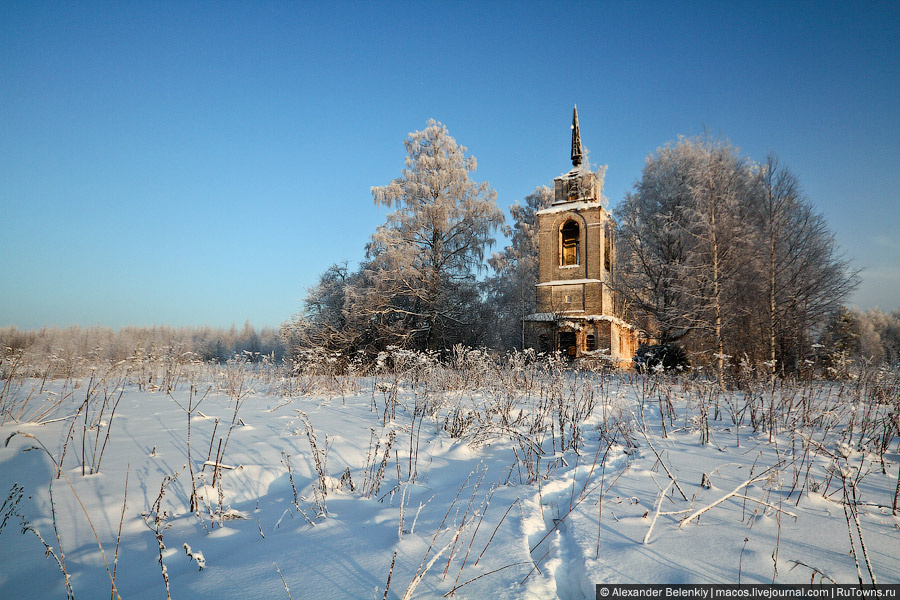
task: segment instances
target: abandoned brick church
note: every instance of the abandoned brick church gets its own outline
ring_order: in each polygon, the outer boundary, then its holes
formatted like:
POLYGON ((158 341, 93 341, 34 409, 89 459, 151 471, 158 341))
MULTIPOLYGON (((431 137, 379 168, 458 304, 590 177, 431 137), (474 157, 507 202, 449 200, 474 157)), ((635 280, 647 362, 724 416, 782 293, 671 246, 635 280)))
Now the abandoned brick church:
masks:
POLYGON ((530 344, 542 351, 558 350, 573 359, 604 355, 621 365, 629 364, 640 342, 638 331, 616 315, 614 292, 609 288, 614 266, 615 222, 603 206, 601 193, 602 180, 584 164, 577 108, 573 112, 571 155, 573 168, 567 173, 554 179, 554 202, 537 213, 539 256, 539 274, 536 288, 537 312, 525 318, 530 344))

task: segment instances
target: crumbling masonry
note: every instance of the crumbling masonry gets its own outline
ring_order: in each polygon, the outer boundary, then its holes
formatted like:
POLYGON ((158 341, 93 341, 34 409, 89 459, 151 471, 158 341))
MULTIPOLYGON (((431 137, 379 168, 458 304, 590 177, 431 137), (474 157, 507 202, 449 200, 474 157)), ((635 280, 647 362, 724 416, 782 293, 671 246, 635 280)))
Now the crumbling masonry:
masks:
POLYGON ((525 318, 530 345, 545 352, 558 350, 572 359, 594 356, 607 356, 621 366, 629 365, 641 338, 636 329, 622 320, 615 311, 613 290, 609 286, 614 267, 615 222, 602 204, 602 181, 595 172, 582 165, 583 154, 576 106, 573 113, 571 158, 573 166, 571 171, 554 179, 554 200, 551 206, 537 212, 539 243, 539 276, 536 288, 538 312, 525 318))

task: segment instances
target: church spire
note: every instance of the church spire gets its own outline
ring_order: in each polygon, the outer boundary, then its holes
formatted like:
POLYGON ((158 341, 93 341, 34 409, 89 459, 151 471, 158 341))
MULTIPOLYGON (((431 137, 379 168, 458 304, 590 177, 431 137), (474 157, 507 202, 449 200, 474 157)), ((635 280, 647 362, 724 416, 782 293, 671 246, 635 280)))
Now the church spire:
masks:
POLYGON ((573 111, 572 134, 571 158, 574 167, 579 167, 582 163, 583 155, 577 109, 577 105, 575 105, 573 111))

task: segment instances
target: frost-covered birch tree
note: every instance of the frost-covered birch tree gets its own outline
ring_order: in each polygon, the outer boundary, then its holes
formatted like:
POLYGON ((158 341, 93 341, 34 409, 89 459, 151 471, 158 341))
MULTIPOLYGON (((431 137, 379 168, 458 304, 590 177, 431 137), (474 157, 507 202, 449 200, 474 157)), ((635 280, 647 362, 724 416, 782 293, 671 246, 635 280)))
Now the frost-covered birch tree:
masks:
POLYGON ((401 176, 387 185, 371 188, 375 204, 395 209, 373 235, 367 249, 366 277, 370 283, 354 307, 376 325, 382 342, 418 348, 441 349, 460 342, 474 343, 479 332, 475 326, 481 302, 476 273, 485 266, 485 252, 494 242, 493 234, 505 220, 495 201, 496 194, 487 183, 477 183, 469 178, 477 165, 475 157, 466 155, 466 148, 458 144, 441 123, 429 119, 426 129, 411 133, 404 143, 408 155, 401 176))
POLYGON ((721 382, 730 358, 768 363, 771 375, 780 364, 783 372, 796 371, 828 317, 859 281, 839 251, 823 218, 801 194, 797 178, 771 158, 761 166, 745 159, 728 143, 702 138, 684 138, 661 148, 648 158, 642 176, 617 210, 619 266, 614 285, 635 319, 660 343, 683 343, 702 361, 704 356, 715 368, 721 382))
POLYGON ((679 342, 697 327, 696 295, 691 288, 689 262, 695 243, 690 233, 690 215, 693 205, 690 175, 693 168, 685 143, 663 146, 647 159, 641 178, 615 212, 618 223, 617 246, 618 256, 613 285, 626 304, 630 317, 636 319, 653 338, 664 344, 679 342))
POLYGON ((753 210, 756 214, 758 261, 761 276, 758 283, 766 301, 755 306, 765 333, 768 366, 772 377, 778 371, 794 371, 809 353, 814 330, 838 310, 842 301, 858 284, 857 272, 851 269, 847 260, 840 255, 836 244, 823 216, 816 211, 804 195, 798 178, 790 169, 782 165, 773 153, 757 169, 753 210))
POLYGON ((697 331, 712 339, 713 355, 719 386, 723 385, 727 353, 734 351, 726 346, 726 336, 734 342, 738 330, 735 326, 743 312, 738 308, 742 301, 741 295, 748 279, 753 280, 753 272, 746 260, 752 234, 746 221, 746 211, 751 190, 748 168, 731 144, 703 137, 682 142, 679 147, 687 156, 690 200, 688 209, 690 234, 693 238, 692 250, 687 261, 690 271, 688 282, 693 288, 697 331))

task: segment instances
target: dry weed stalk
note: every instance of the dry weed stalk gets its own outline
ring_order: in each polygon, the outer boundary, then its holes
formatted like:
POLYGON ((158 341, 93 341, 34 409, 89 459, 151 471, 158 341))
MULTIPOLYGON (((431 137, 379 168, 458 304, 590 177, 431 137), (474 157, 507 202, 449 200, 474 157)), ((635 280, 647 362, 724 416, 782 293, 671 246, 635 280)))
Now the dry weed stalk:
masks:
MULTIPOLYGON (((768 479, 768 473, 775 467, 770 467, 761 474, 745 481, 738 485, 735 489, 716 500, 710 504, 696 510, 679 522, 678 528, 682 527, 706 512, 717 506, 732 497, 738 497, 768 506, 780 512, 788 512, 778 507, 748 496, 739 494, 740 490, 756 482, 768 479)), ((797 518, 792 512, 787 514, 797 518)))
POLYGON ((512 508, 519 502, 520 498, 518 496, 513 502, 506 510, 497 525, 494 529, 488 541, 482 550, 475 562, 473 566, 477 566, 480 560, 493 540, 497 532, 504 521, 506 517, 512 508))
MULTIPOLYGON (((120 516, 120 521, 117 534, 113 565, 113 579, 115 580, 117 569, 120 543, 122 535, 122 531, 127 503, 128 482, 130 471, 130 462, 127 467, 124 489, 122 509, 120 516)), ((112 588, 110 600, 114 600, 116 591, 114 587, 112 588)))
POLYGON ((24 487, 16 482, 13 483, 7 497, 0 506, 0 534, 6 525, 11 517, 19 515, 18 506, 22 500, 24 495, 24 487))
POLYGON ((293 600, 288 586, 277 564, 278 563, 273 563, 281 579, 284 588, 289 600, 293 600))
POLYGON ((98 452, 97 449, 99 442, 99 435, 103 425, 103 416, 104 410, 108 407, 110 398, 108 383, 104 390, 104 398, 101 410, 96 425, 96 431, 91 468, 91 473, 99 473, 101 461, 109 440, 112 425, 116 412, 118 406, 124 394, 125 388, 125 376, 122 376, 120 380, 113 386, 113 394, 118 389, 118 394, 112 404, 109 419, 106 423, 106 431, 103 443, 98 452))
MULTIPOLYGON (((191 447, 191 425, 195 413, 211 391, 212 387, 208 387, 203 396, 198 399, 198 389, 193 380, 190 383, 188 405, 184 406, 169 392, 166 393, 176 405, 184 411, 187 417, 187 435, 186 439, 187 451, 187 461, 191 483, 190 510, 193 513, 200 509, 197 494, 196 478, 194 470, 191 447)), ((217 457, 217 466, 220 462, 217 457)))
POLYGON ((25 353, 23 349, 19 348, 4 347, 0 355, 0 377, 3 381, 3 385, 0 389, 0 425, 4 424, 10 419, 14 419, 13 414, 14 407, 19 389, 24 385, 24 370, 22 369, 25 353))
POLYGON ((291 463, 291 455, 282 451, 282 462, 288 470, 289 480, 293 494, 292 502, 296 510, 313 526, 315 526, 315 522, 304 512, 300 506, 298 493, 295 484, 293 476, 293 471, 291 463))
POLYGON ((319 449, 314 429, 310 421, 308 416, 305 412, 298 410, 298 415, 304 425, 308 441, 310 446, 313 459, 314 469, 317 475, 317 483, 313 485, 313 490, 314 500, 318 509, 318 516, 322 518, 327 518, 327 503, 326 499, 328 491, 328 482, 327 463, 328 443, 327 434, 325 437, 325 444, 324 449, 319 449))
POLYGON ((162 481, 159 493, 148 512, 142 512, 141 515, 146 525, 154 534, 158 549, 158 564, 160 565, 161 573, 166 588, 167 600, 171 600, 169 580, 167 568, 163 560, 163 555, 166 548, 163 538, 163 532, 171 526, 168 522, 169 516, 168 511, 162 509, 162 503, 167 487, 177 479, 178 473, 164 477, 162 481))
POLYGON ((67 600, 74 600, 74 595, 65 564, 65 555, 63 551, 59 535, 52 491, 52 484, 49 488, 49 495, 51 511, 51 522, 57 541, 56 549, 49 545, 37 529, 18 508, 24 494, 24 487, 15 482, 12 486, 8 495, 0 507, 0 515, 2 519, 0 523, 0 534, 6 525, 9 519, 17 515, 20 521, 22 535, 31 532, 45 548, 45 557, 53 557, 64 578, 67 600))
MULTIPOLYGON (((43 443, 35 436, 29 433, 20 431, 16 431, 6 438, 4 446, 8 447, 10 440, 17 435, 27 438, 33 439, 39 446, 26 449, 26 450, 39 449, 43 451, 50 459, 56 468, 58 473, 63 477, 82 511, 93 534, 99 549, 116 598, 121 599, 116 587, 115 578, 109 567, 105 552, 95 527, 80 497, 68 477, 43 443)), ((51 488, 51 510, 53 518, 54 529, 56 533, 58 542, 59 542, 58 530, 56 530, 56 524, 55 509, 52 500, 52 487, 51 488)), ((63 569, 63 572, 66 577, 66 583, 68 588, 68 577, 63 569)))
POLYGON ((837 584, 837 581, 816 567, 807 564, 798 560, 790 560, 793 564, 790 570, 792 570, 798 566, 801 566, 810 569, 811 573, 809 585, 815 585, 815 579, 818 574, 819 577, 819 585, 824 584, 826 579, 832 584, 837 584))
MULTIPOLYGON (((477 510, 469 516, 478 486, 483 479, 486 470, 479 463, 468 475, 457 491, 444 516, 433 535, 431 541, 413 578, 406 590, 403 599, 408 600, 412 595, 426 574, 448 549, 455 549, 460 537, 464 535, 477 519, 477 510), (479 474, 477 482, 474 487, 473 494, 466 507, 462 519, 453 527, 444 527, 455 507, 458 514, 461 507, 457 506, 463 491, 468 486, 471 479, 477 472, 479 474), (434 549, 438 538, 441 534, 451 531, 452 528, 453 533, 449 541, 429 560, 429 556, 434 549)), ((451 550, 448 567, 454 556, 454 550, 451 550)), ((447 569, 444 569, 444 576, 446 576, 447 569)))
POLYGON ((857 484, 847 476, 851 470, 848 466, 838 467, 842 483, 843 497, 842 505, 847 525, 852 555, 856 564, 857 573, 860 585, 864 584, 855 543, 858 543, 866 565, 871 584, 877 586, 877 581, 873 570, 864 538, 858 514, 857 484), (854 540, 853 529, 850 521, 855 525, 856 537, 856 542, 854 540))
POLYGON ((394 568, 397 552, 398 551, 394 549, 391 563, 388 574, 385 586, 384 593, 382 600, 387 600, 394 568))
POLYGON ((410 583, 401 599, 404 600, 409 600, 424 577, 431 568, 449 548, 455 547, 460 538, 472 525, 474 518, 463 522, 455 529, 451 538, 441 549, 437 551, 427 563, 425 563, 429 552, 433 549, 433 545, 438 533, 440 533, 440 528, 432 540, 432 544, 428 549, 413 579, 410 583))
MULTIPOLYGON (((57 542, 57 546, 56 550, 45 541, 40 533, 24 516, 20 515, 23 534, 29 532, 33 533, 45 548, 45 556, 52 556, 56 562, 64 578, 67 599, 74 599, 74 592, 71 586, 70 577, 67 571, 65 563, 65 555, 62 549, 61 541, 57 525, 57 520, 52 492, 52 481, 49 489, 49 493, 51 512, 51 522, 57 542)), ((114 584, 112 589, 116 590, 114 584)))
POLYGON ((361 491, 363 497, 370 498, 379 492, 380 486, 385 476, 387 465, 390 459, 390 453, 396 438, 396 430, 391 429, 384 447, 381 462, 376 462, 381 445, 381 440, 376 438, 374 430, 372 430, 366 464, 364 474, 364 479, 361 491), (376 441, 373 449, 372 445, 372 441, 376 441))

